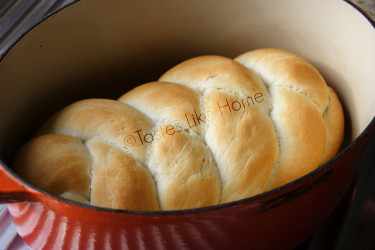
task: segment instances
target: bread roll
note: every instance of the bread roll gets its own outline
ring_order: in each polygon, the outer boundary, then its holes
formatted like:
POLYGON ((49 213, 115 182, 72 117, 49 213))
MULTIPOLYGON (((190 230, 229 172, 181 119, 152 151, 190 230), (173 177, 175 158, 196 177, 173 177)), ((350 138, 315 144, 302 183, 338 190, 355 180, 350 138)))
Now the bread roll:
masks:
POLYGON ((31 140, 21 148, 14 161, 14 169, 21 177, 47 191, 76 201, 103 207, 130 210, 174 210, 204 207, 246 198, 280 186, 292 181, 310 172, 333 157, 338 151, 343 139, 344 119, 341 105, 334 91, 328 87, 320 74, 309 62, 290 52, 277 49, 260 49, 245 53, 234 59, 218 56, 201 56, 184 61, 163 74, 158 81, 143 84, 123 95, 118 100, 96 99, 86 99, 67 106, 48 120, 31 140))

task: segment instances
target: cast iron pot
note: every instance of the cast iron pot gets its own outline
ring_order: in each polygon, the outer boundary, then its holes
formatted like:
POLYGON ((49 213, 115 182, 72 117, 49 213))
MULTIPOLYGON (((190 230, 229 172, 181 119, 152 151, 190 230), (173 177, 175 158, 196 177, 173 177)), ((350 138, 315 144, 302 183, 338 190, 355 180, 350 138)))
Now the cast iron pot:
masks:
POLYGON ((350 2, 338 0, 294 0, 175 1, 82 0, 48 17, 15 43, 0 62, 0 111, 2 119, 0 125, 0 202, 7 203, 18 232, 29 247, 37 249, 127 249, 291 249, 305 241, 326 219, 339 203, 354 177, 367 143, 375 128, 374 114, 375 110, 375 35, 374 22, 350 2), (213 54, 234 57, 246 51, 264 47, 274 47, 289 50, 302 56, 314 64, 339 95, 344 105, 346 120, 346 132, 344 146, 336 157, 313 172, 279 188, 257 196, 217 206, 179 211, 151 212, 120 211, 83 205, 57 197, 35 187, 19 177, 11 169, 11 161, 16 151, 49 116, 64 106, 80 99, 93 97, 116 98, 137 85, 155 80, 167 69, 184 60, 198 55, 213 54))

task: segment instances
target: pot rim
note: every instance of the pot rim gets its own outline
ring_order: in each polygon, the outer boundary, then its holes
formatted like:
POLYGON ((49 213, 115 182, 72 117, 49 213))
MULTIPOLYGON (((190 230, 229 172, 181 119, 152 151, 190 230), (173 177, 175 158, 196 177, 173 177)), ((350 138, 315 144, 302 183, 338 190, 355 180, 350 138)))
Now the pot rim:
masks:
MULTIPOLYGON (((334 157, 311 172, 288 183, 281 186, 257 195, 230 202, 205 207, 175 210, 151 211, 142 211, 128 210, 114 209, 94 206, 77 202, 52 194, 41 189, 18 176, 17 174, 0 159, 0 168, 3 168, 9 174, 21 183, 27 185, 25 186, 30 189, 25 191, 27 192, 34 191, 45 196, 49 199, 51 198, 57 200, 58 202, 62 202, 88 209, 103 212, 119 214, 140 215, 152 216, 155 215, 168 215, 187 214, 211 211, 252 202, 253 201, 269 196, 287 189, 311 178, 312 177, 317 175, 326 170, 335 162, 358 144, 366 136, 375 136, 375 115, 366 127, 350 144, 345 147, 334 157)), ((75 0, 59 9, 52 12, 44 17, 28 29, 23 32, 21 36, 16 39, 0 56, 0 64, 11 49, 16 44, 33 29, 45 20, 66 8, 74 4, 84 0, 75 0)), ((375 30, 375 21, 364 11, 357 5, 349 0, 342 0, 349 4, 367 19, 375 30)))

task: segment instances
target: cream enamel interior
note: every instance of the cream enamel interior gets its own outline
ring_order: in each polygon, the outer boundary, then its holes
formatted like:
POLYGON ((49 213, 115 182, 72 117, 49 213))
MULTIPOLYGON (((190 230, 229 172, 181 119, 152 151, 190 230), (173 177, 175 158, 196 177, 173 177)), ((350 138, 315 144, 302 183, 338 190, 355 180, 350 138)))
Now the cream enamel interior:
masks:
POLYGON ((185 59, 204 54, 215 54, 234 57, 248 50, 265 47, 275 47, 289 50, 304 57, 317 67, 328 83, 336 90, 345 107, 347 122, 347 141, 351 142, 361 133, 374 117, 375 109, 375 69, 375 28, 359 11, 345 1, 307 0, 302 1, 292 0, 274 1, 270 0, 200 1, 131 1, 115 0, 111 1, 83 0, 52 16, 29 32, 14 46, 0 63, 0 111, 2 118, 0 125, 0 158, 8 164, 14 152, 50 115, 62 107, 79 99, 92 97, 117 98, 130 89, 142 83, 155 80, 167 69, 185 59))

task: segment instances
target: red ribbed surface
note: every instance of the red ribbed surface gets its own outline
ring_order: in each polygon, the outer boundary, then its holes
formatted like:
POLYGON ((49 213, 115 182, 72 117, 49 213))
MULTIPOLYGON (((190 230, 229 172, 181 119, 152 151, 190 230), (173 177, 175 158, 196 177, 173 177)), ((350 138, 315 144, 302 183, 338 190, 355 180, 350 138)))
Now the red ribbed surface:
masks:
POLYGON ((32 249, 142 249, 194 249, 199 246, 202 249, 214 249, 217 243, 209 242, 210 239, 217 238, 224 242, 228 241, 226 233, 220 230, 220 225, 216 225, 211 222, 204 220, 196 221, 192 223, 186 221, 176 224, 167 223, 162 225, 157 223, 146 225, 122 225, 113 221, 106 224, 76 220, 54 212, 41 203, 19 203, 10 205, 9 208, 19 233, 32 249))
POLYGON ((24 244, 24 243, 17 233, 16 229, 10 216, 6 205, 0 205, 0 248, 1 250, 5 249, 14 250, 25 250, 29 248, 24 244))

